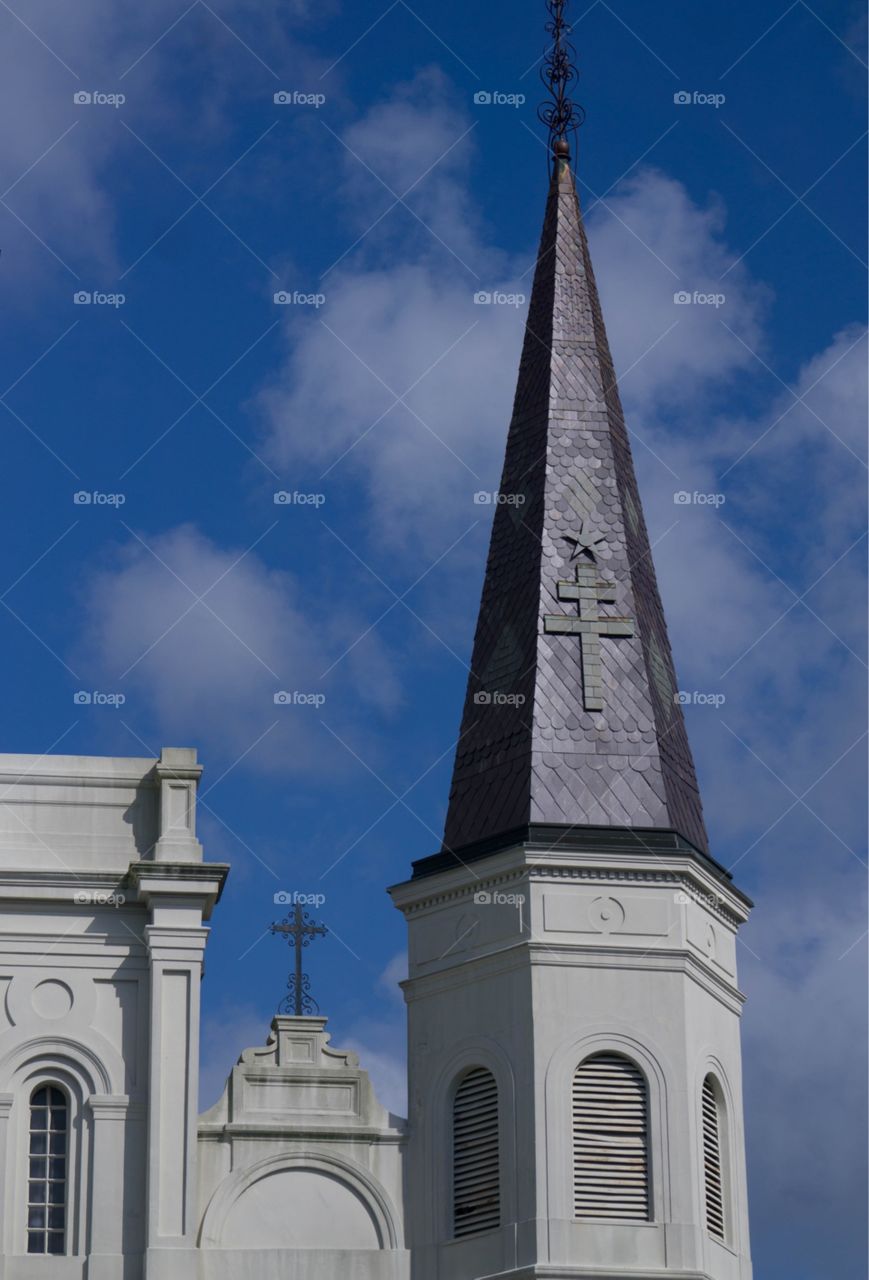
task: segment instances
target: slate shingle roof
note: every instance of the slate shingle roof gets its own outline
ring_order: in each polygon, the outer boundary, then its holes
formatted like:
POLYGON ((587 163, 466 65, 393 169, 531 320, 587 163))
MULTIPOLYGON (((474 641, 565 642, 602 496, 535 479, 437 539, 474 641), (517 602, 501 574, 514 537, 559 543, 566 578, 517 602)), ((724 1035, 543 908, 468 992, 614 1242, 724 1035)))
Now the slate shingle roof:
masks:
POLYGON ((704 854, 708 847, 696 777, 682 712, 675 697, 678 688, 620 401, 573 178, 566 160, 552 180, 538 255, 500 491, 524 499, 496 507, 444 838, 444 850, 455 850, 531 824, 674 830, 704 854), (604 535, 595 555, 600 579, 615 584, 615 603, 600 610, 633 619, 633 637, 600 639, 603 711, 584 710, 581 646, 578 635, 546 634, 543 615, 575 613, 575 606, 558 598, 557 582, 574 577, 574 548, 565 537, 585 527, 604 535))

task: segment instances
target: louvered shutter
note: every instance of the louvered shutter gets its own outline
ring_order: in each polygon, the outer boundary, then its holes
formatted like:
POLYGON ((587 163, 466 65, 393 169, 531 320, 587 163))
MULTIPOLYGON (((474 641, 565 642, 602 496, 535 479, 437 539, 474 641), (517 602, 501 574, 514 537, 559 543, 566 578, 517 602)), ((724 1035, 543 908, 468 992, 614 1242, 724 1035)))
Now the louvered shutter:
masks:
POLYGON ((475 1068, 465 1076, 455 1095, 453 1111, 453 1206, 454 1236, 460 1237, 488 1230, 500 1224, 498 1090, 493 1074, 484 1068, 475 1068))
POLYGON ((719 1111, 715 1088, 711 1076, 706 1076, 702 1089, 702 1127, 705 1195, 706 1223, 709 1233, 721 1241, 725 1240, 719 1111))
POLYGON ((647 1097, 645 1077, 636 1065, 618 1054, 600 1053, 584 1061, 575 1072, 573 1090, 574 1165, 575 1215, 577 1219, 649 1220, 647 1097))

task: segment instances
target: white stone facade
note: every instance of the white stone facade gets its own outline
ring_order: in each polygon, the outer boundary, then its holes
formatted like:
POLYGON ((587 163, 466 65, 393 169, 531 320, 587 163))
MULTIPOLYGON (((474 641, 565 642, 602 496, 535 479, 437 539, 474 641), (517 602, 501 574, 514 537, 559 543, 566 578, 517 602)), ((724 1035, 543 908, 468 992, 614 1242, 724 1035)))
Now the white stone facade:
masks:
POLYGON ((383 1111, 354 1056, 329 1049, 324 1019, 276 1019, 267 1046, 244 1052, 220 1102, 200 1120, 197 1111, 199 1071, 199 996, 208 920, 228 868, 205 862, 195 831, 196 791, 201 769, 194 750, 169 748, 158 759, 0 756, 0 1280, 236 1280, 310 1280, 327 1272, 360 1280, 407 1280, 410 1263, 403 1244, 403 1124, 383 1111), (28 1177, 32 1099, 43 1085, 59 1090, 65 1101, 66 1148, 62 1203, 45 1206, 45 1217, 63 1214, 62 1255, 28 1254, 28 1225, 33 1183, 28 1177))
POLYGON ((407 1232, 414 1259, 414 1280, 476 1280, 480 1277, 679 1277, 683 1280, 751 1280, 742 1122, 739 1015, 742 999, 736 985, 735 934, 747 911, 745 899, 691 856, 516 847, 477 862, 399 885, 391 893, 408 920, 410 975, 405 985, 409 1023, 409 1123, 407 1232), (632 1224, 574 1219, 572 1081, 579 1063, 599 1052, 615 1052, 641 1068, 647 1087, 650 1195, 649 1220, 632 1224), (451 1103, 462 1074, 476 1065, 489 1069, 497 1080, 500 1112, 501 1226, 466 1239, 455 1238, 450 1207, 451 1103), (726 1240, 721 1244, 705 1228, 700 1110, 702 1081, 710 1072, 720 1085, 723 1102, 726 1240))
POLYGON ((267 1046, 246 1050, 231 1074, 221 1100, 201 1118, 199 1126, 202 1274, 205 1280, 269 1280, 318 1280, 325 1275, 351 1276, 356 1280, 405 1280, 409 1275, 409 1258, 403 1247, 403 1168, 404 1124, 382 1109, 356 1056, 329 1048, 325 1017, 276 1017, 267 1046))
POLYGON ((244 1050, 217 1105, 198 1116, 199 994, 209 919, 227 870, 205 860, 194 828, 199 767, 192 749, 165 749, 159 759, 0 756, 0 1280, 482 1280, 486 1277, 750 1280, 742 1117, 735 939, 748 904, 712 867, 689 853, 515 845, 466 867, 443 868, 391 890, 408 923, 409 1123, 386 1113, 354 1055, 331 1048, 324 1018, 277 1017, 265 1045, 244 1050), (602 1051, 622 1055, 642 1071, 648 1106, 649 1214, 646 1222, 577 1221, 574 1212, 571 1089, 578 1064, 602 1051), (473 1068, 487 1068, 497 1083, 498 1226, 457 1239, 452 1218, 452 1108, 458 1082, 473 1068), (41 1090, 47 1089, 64 1126, 62 1253, 28 1253, 34 1195, 50 1221, 53 1193, 28 1176, 29 1144, 37 1142, 36 1171, 54 1168, 39 1155, 41 1090), (706 1228, 701 1093, 705 1077, 712 1077, 721 1121, 723 1242, 706 1228))

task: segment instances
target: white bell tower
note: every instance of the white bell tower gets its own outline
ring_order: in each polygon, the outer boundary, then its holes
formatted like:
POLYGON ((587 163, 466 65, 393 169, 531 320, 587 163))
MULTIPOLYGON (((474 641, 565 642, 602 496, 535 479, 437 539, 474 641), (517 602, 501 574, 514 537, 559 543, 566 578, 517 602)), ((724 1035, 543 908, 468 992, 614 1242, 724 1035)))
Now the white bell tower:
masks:
POLYGON ((739 1018, 742 999, 736 980, 736 935, 750 904, 719 872, 673 835, 638 831, 632 846, 605 833, 560 843, 520 842, 483 858, 441 869, 417 863, 415 878, 391 890, 409 929, 408 1025, 409 1029, 409 1230, 415 1280, 480 1280, 484 1277, 679 1277, 683 1280, 750 1280, 742 1116, 739 1018), (484 1111, 464 1124, 455 1104, 464 1079, 481 1068, 492 1074, 497 1100, 495 1142, 488 1141, 484 1111), (470 1167, 472 1184, 491 1192, 490 1169, 496 1170, 495 1211, 482 1218, 482 1229, 463 1232, 456 1164, 470 1167), (470 1157, 456 1147, 470 1133, 470 1157))
POLYGON ((570 162, 559 42, 561 5, 554 3, 553 168, 486 571, 441 853, 415 864, 413 879, 391 890, 409 928, 409 1230, 414 1280, 492 1279, 750 1280, 743 1137, 736 935, 751 905, 711 855, 651 552, 570 162))

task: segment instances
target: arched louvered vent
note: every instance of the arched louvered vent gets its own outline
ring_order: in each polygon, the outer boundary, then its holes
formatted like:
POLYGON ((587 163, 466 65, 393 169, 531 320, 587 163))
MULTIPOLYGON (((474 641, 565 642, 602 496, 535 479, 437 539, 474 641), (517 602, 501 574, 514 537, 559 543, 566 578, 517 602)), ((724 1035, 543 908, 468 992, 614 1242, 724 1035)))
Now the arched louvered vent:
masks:
POLYGON ((500 1224, 499 1142, 498 1092, 496 1082, 491 1072, 483 1068, 475 1068, 464 1077, 455 1095, 453 1107, 453 1217, 455 1237, 462 1237, 495 1228, 500 1224))
POLYGON ((615 1053, 600 1053, 585 1060, 575 1072, 573 1088, 574 1170, 575 1215, 577 1219, 649 1220, 647 1093, 644 1075, 633 1062, 615 1053))
POLYGON ((702 1088, 702 1126, 706 1221, 708 1232, 722 1242, 725 1238, 724 1203, 722 1175, 720 1121, 720 1109, 712 1076, 706 1076, 702 1088))

